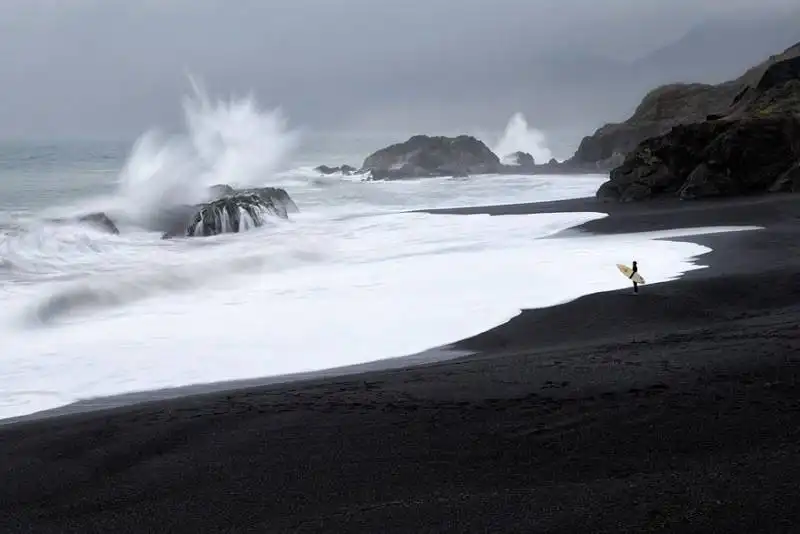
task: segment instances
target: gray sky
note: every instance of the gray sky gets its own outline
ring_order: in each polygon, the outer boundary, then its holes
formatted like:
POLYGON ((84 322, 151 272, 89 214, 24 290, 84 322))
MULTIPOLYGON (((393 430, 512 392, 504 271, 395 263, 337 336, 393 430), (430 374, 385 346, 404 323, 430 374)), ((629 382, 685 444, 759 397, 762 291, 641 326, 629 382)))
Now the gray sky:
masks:
MULTIPOLYGON (((512 112, 523 111, 531 123, 568 146, 579 132, 625 116, 652 81, 645 74, 631 81, 625 63, 677 40, 695 25, 725 16, 752 22, 754 16, 780 21, 778 13, 797 6, 796 0, 393 0, 1 0, 0 5, 0 138, 133 137, 153 125, 176 126, 181 122, 180 97, 188 88, 186 70, 202 78, 214 94, 254 92, 264 107, 281 106, 292 124, 308 129, 440 132, 501 128, 512 112)), ((739 52, 710 75, 725 76, 752 63, 739 52)), ((764 46, 772 53, 777 38, 765 29, 764 46)), ((763 52, 757 46, 748 48, 759 59, 763 52)))

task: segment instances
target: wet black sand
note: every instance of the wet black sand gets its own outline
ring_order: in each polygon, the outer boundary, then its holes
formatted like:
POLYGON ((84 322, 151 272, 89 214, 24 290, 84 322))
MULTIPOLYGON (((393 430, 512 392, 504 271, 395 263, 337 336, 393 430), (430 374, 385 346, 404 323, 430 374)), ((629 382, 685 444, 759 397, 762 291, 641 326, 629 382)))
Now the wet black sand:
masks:
MULTIPOLYGON (((614 207, 609 217, 586 224, 579 230, 606 233, 717 225, 759 225, 764 230, 690 238, 715 249, 699 261, 710 266, 674 282, 644 287, 637 297, 623 291, 590 295, 558 307, 527 311, 509 323, 454 346, 479 352, 469 357, 422 366, 213 393, 0 427, 0 526, 7 532, 798 532, 800 476, 800 263, 798 256, 800 196, 777 196, 743 201, 614 207)), ((492 208, 494 214, 537 211, 609 210, 583 200, 532 206, 492 208)))

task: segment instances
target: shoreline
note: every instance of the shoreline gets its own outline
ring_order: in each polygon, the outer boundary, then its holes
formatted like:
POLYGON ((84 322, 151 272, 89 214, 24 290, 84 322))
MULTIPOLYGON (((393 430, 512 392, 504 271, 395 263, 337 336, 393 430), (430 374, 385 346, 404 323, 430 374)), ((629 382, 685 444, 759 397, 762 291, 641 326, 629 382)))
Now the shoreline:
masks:
MULTIPOLYGON (((67 404, 12 417, 0 418, 0 428, 18 423, 69 415, 95 412, 198 395, 207 395, 253 388, 286 386, 294 383, 348 376, 356 376, 366 373, 408 368, 461 358, 475 351, 461 347, 464 340, 455 341, 427 349, 418 353, 356 364, 332 367, 318 370, 223 381, 209 382, 115 394, 78 400, 67 404)), ((508 215, 587 211, 598 212, 601 208, 614 213, 613 205, 597 203, 592 196, 573 199, 515 204, 490 205, 465 208, 447 208, 416 210, 411 212, 442 214, 475 214, 508 215)), ((566 229, 551 237, 576 234, 609 235, 623 233, 614 221, 610 224, 592 224, 608 221, 609 216, 566 229)), ((508 322, 490 327, 484 332, 468 338, 469 339, 497 330, 525 315, 530 310, 520 309, 517 315, 508 322)), ((658 239, 708 244, 708 240, 701 243, 700 236, 682 236, 658 239)), ((643 214, 653 214, 649 209, 645 209, 643 214)), ((685 272, 678 276, 682 279, 689 273, 685 272)), ((657 230, 668 230, 674 228, 661 227, 657 230)), ((554 306, 546 306, 535 310, 546 309, 554 306)))
MULTIPOLYGON (((580 225, 574 231, 606 234, 721 225, 760 225, 762 230, 670 238, 707 245, 713 250, 697 258, 708 268, 686 272, 676 281, 644 286, 635 298, 628 290, 594 293, 557 306, 527 310, 505 324, 443 348, 470 351, 470 355, 412 367, 215 392, 0 426, 0 451, 5 459, 0 490, 0 520, 13 531, 47 532, 155 529, 303 532, 513 531, 560 532, 791 532, 794 528, 791 501, 800 471, 800 358, 800 204, 798 195, 775 196, 679 207, 666 204, 611 207, 609 216, 580 225)), ((591 204, 584 200, 481 209, 497 214, 591 204)))
POLYGON ((472 354, 473 351, 454 348, 450 344, 413 354, 355 364, 334 367, 319 370, 224 381, 193 384, 173 387, 138 391, 85 399, 70 403, 65 405, 8 418, 0 419, 0 429, 20 423, 37 421, 70 415, 80 415, 135 406, 139 404, 174 400, 189 397, 210 395, 255 388, 285 386, 296 383, 329 379, 406 368, 457 359, 472 354))

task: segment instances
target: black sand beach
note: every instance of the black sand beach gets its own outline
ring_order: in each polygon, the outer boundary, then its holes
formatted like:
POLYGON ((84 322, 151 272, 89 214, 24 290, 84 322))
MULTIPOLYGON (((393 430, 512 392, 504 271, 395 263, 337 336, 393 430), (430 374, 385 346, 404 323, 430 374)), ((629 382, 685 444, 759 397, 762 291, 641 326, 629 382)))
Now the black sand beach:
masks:
POLYGON ((482 209, 493 214, 551 211, 602 211, 611 216, 581 226, 580 232, 611 233, 716 225, 757 225, 763 230, 685 238, 715 249, 698 260, 710 268, 691 272, 678 281, 644 287, 638 297, 624 291, 594 294, 554 308, 526 311, 507 324, 453 346, 478 352, 468 357, 416 367, 228 391, 0 426, 0 524, 3 532, 561 532, 800 532, 797 496, 800 485, 800 327, 800 262, 798 258, 800 196, 784 195, 742 200, 686 204, 598 205, 588 200, 482 209))

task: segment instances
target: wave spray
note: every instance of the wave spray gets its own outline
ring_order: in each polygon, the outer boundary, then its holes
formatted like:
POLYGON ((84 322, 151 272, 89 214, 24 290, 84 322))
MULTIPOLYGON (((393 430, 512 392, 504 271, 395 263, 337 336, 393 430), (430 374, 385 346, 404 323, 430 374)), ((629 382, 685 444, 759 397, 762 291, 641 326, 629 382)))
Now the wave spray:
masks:
POLYGON ((537 164, 547 163, 553 156, 552 153, 545 145, 546 140, 544 134, 538 130, 530 128, 523 114, 517 111, 510 119, 507 124, 503 134, 493 150, 498 156, 502 159, 518 151, 530 153, 533 157, 537 164))
POLYGON ((200 203, 207 199, 209 186, 227 184, 237 188, 251 187, 267 184, 299 142, 297 133, 289 130, 280 108, 265 112, 259 108, 253 95, 227 100, 212 100, 194 79, 190 78, 193 92, 182 100, 186 131, 169 137, 156 130, 147 132, 137 140, 120 174, 118 184, 118 198, 123 215, 129 217, 133 223, 145 226, 161 211, 172 206, 200 203))

